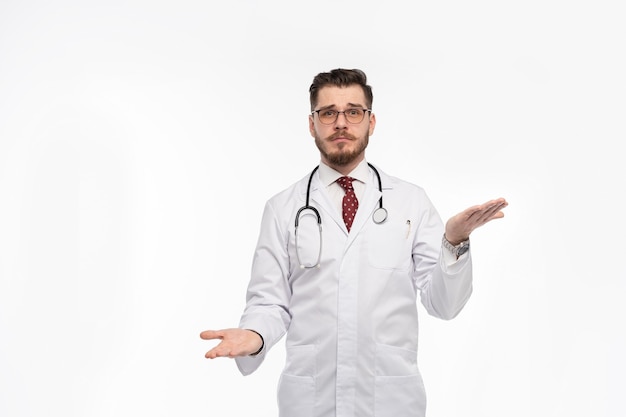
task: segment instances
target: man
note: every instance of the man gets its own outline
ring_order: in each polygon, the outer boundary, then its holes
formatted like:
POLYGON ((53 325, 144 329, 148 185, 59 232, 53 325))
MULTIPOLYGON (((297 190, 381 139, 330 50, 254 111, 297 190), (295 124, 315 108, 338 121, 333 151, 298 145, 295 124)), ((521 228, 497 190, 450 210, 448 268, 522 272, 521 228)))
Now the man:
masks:
POLYGON ((280 415, 285 417, 370 416, 418 417, 425 415, 426 401, 424 388, 416 363, 418 335, 417 293, 429 314, 444 319, 454 318, 467 302, 472 290, 472 267, 469 246, 470 232, 491 220, 503 217, 502 210, 508 204, 502 197, 468 209, 450 218, 445 226, 422 188, 387 175, 365 161, 365 151, 376 124, 376 116, 371 112, 373 96, 363 71, 337 69, 316 75, 310 88, 311 113, 309 117, 309 129, 320 152, 321 162, 318 169, 268 201, 265 208, 247 295, 247 304, 238 328, 201 332, 202 339, 221 339, 220 343, 206 353, 206 358, 233 357, 244 376, 256 370, 271 347, 287 333, 286 346, 287 360, 278 386, 280 415))

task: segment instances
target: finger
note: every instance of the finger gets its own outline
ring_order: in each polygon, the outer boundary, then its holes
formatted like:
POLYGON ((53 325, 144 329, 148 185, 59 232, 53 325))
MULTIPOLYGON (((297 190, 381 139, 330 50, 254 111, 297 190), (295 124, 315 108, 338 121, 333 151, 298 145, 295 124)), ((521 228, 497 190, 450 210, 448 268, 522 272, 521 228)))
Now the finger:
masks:
POLYGON ((481 211, 480 215, 483 217, 488 217, 500 211, 504 208, 504 203, 497 203, 499 204, 494 204, 487 206, 481 211))
POLYGON ((463 211, 461 214, 465 215, 468 220, 473 216, 483 212, 488 209, 493 208, 500 206, 503 208, 507 206, 508 204, 504 198, 498 198, 479 205, 472 206, 463 211))
POLYGON ((479 214, 475 221, 480 225, 484 224, 492 220, 504 217, 504 213, 501 210, 506 207, 507 204, 504 202, 500 202, 500 203, 489 207, 485 210, 479 214))
POLYGON ((504 217, 504 214, 500 210, 506 206, 502 203, 489 205, 491 201, 480 206, 476 206, 466 210, 466 212, 471 210, 471 212, 466 218, 465 223, 469 233, 475 229, 496 218, 504 217))
POLYGON ((491 209, 497 207, 505 207, 508 203, 502 198, 498 198, 500 199, 491 200, 487 202, 480 205, 481 209, 491 209))
POLYGON ((508 205, 509 204, 505 202, 507 201, 497 201, 486 208, 485 213, 485 215, 490 216, 491 216, 498 213, 508 205))
POLYGON ((474 220, 479 222, 488 218, 497 212, 504 208, 509 204, 502 198, 497 199, 489 201, 478 206, 475 206, 469 209, 471 213, 468 219, 474 220))
POLYGON ((226 357, 230 355, 232 348, 232 344, 227 340, 222 339, 218 344, 208 351, 205 355, 206 358, 212 359, 218 357, 226 357))
POLYGON ((205 340, 222 339, 223 339, 224 335, 223 331, 222 331, 207 330, 200 333, 200 337, 205 340))
POLYGON ((488 202, 481 204, 484 205, 491 205, 503 203, 506 203, 506 199, 502 197, 494 199, 488 201, 488 202))
POLYGON ((214 359, 218 357, 229 357, 228 352, 222 349, 219 349, 215 348, 210 350, 204 356, 209 359, 214 359))
POLYGON ((492 200, 482 204, 470 207, 463 211, 463 213, 466 217, 467 220, 471 220, 475 221, 477 217, 481 216, 485 211, 497 205, 496 200, 492 200))
POLYGON ((204 356, 209 359, 214 359, 218 357, 224 357, 233 358, 239 356, 245 356, 249 354, 249 353, 236 346, 230 343, 222 342, 210 350, 204 356))
POLYGON ((485 209, 484 205, 477 205, 479 206, 474 206, 467 209, 466 209, 464 213, 467 221, 474 222, 478 221, 485 209))

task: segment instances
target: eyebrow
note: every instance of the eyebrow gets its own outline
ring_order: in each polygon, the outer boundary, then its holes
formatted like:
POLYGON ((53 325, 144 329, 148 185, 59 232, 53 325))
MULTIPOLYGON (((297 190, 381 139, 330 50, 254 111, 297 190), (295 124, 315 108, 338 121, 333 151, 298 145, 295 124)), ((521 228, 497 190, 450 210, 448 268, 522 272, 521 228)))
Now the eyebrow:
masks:
MULTIPOLYGON (((347 108, 358 108, 367 109, 367 107, 362 105, 363 104, 352 103, 348 103, 347 106, 347 108)), ((319 108, 318 110, 325 110, 334 108, 338 107, 334 104, 329 105, 325 106, 319 108)))

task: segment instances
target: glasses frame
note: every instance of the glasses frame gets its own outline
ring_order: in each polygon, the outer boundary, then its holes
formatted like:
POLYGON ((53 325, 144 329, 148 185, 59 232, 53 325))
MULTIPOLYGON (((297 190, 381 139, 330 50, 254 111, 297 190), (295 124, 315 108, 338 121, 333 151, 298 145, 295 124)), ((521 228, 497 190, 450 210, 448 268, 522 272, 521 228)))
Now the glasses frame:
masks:
POLYGON ((337 122, 339 114, 343 114, 345 119, 347 123, 354 124, 358 124, 362 123, 364 119, 367 112, 372 113, 371 109, 354 107, 343 111, 339 111, 333 110, 331 111, 336 111, 337 113, 333 121, 329 123, 326 123, 322 121, 319 115, 320 111, 327 111, 332 109, 321 109, 312 111, 310 115, 318 114, 318 119, 322 124, 327 125, 331 125, 337 122), (348 118, 345 113, 351 110, 356 110, 363 110, 363 118, 358 122, 351 122, 348 118))

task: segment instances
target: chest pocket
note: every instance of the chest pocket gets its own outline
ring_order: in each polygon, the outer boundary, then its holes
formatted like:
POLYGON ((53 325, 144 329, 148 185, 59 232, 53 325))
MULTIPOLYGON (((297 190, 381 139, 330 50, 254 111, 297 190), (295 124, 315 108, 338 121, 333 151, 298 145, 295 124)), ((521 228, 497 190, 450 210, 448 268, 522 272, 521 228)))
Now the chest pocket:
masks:
POLYGON ((372 224, 368 229, 368 258, 369 264, 373 267, 383 269, 408 269, 411 263, 411 258, 413 235, 413 231, 410 222, 406 220, 402 221, 398 220, 388 219, 383 224, 372 224))

